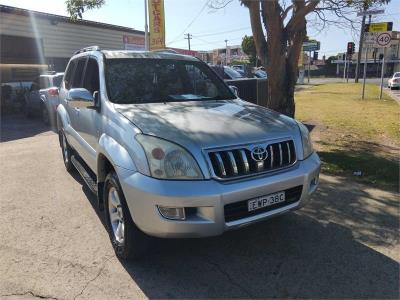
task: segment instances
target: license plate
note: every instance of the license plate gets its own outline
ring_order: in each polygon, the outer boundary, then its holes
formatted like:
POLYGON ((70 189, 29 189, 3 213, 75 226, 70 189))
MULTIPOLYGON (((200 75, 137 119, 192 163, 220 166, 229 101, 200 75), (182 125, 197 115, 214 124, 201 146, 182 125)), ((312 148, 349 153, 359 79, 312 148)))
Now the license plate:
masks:
POLYGON ((266 207, 279 203, 284 202, 285 200, 285 192, 280 192, 272 194, 256 198, 248 201, 248 212, 252 211, 266 207))

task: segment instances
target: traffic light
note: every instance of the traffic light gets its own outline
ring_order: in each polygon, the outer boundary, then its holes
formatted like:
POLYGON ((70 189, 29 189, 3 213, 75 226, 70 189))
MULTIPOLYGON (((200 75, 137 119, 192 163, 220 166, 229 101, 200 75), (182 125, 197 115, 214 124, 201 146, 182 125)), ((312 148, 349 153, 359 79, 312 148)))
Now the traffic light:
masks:
POLYGON ((347 45, 347 54, 351 54, 350 55, 354 53, 355 47, 355 46, 354 42, 348 42, 347 45))
POLYGON ((318 60, 318 53, 319 52, 315 51, 313 53, 313 60, 318 60))

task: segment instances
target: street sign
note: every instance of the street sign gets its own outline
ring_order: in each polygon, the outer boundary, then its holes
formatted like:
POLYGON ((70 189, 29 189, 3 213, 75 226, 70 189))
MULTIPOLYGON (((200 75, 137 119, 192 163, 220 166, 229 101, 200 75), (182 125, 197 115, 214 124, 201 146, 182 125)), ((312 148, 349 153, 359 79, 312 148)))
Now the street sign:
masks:
POLYGON ((316 41, 312 41, 314 42, 303 42, 303 51, 316 51, 320 50, 320 42, 316 41))
POLYGON ((382 14, 386 11, 382 9, 383 10, 377 10, 365 11, 361 11, 357 13, 357 16, 362 16, 375 15, 382 14))
POLYGON ((392 32, 390 31, 386 31, 388 32, 366 32, 364 35, 364 47, 371 48, 386 48, 391 46, 392 36, 392 32))
POLYGON ((365 32, 377 32, 392 31, 393 23, 394 22, 379 22, 381 23, 376 23, 366 24, 365 27, 365 32))

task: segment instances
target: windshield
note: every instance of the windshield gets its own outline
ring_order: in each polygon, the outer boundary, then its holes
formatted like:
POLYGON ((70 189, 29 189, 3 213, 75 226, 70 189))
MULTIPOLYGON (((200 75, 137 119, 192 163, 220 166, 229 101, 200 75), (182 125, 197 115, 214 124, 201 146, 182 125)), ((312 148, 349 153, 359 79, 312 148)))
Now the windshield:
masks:
POLYGON ((396 72, 393 76, 395 78, 396 78, 400 77, 400 72, 396 72))
POLYGON ((232 99, 236 98, 230 90, 224 83, 207 65, 201 62, 166 59, 149 59, 110 59, 106 60, 106 79, 108 95, 111 102, 123 104, 133 104, 162 102, 212 100, 232 99))
POLYGON ((244 77, 237 71, 233 69, 228 67, 224 67, 225 73, 230 77, 233 79, 237 79, 242 78, 244 77))

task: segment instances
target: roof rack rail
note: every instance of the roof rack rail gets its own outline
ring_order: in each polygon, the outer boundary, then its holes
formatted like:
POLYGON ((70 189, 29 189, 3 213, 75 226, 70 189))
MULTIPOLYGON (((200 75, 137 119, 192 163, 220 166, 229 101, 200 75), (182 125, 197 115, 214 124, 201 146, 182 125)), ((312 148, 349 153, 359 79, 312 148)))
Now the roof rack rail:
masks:
POLYGON ((156 52, 167 53, 178 54, 178 52, 172 49, 160 49, 156 50, 152 50, 152 52, 156 52))
POLYGON ((74 55, 81 53, 87 52, 90 51, 99 51, 101 50, 100 47, 95 45, 96 46, 91 46, 83 48, 74 52, 74 55))

